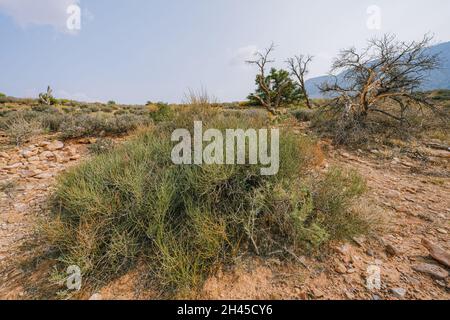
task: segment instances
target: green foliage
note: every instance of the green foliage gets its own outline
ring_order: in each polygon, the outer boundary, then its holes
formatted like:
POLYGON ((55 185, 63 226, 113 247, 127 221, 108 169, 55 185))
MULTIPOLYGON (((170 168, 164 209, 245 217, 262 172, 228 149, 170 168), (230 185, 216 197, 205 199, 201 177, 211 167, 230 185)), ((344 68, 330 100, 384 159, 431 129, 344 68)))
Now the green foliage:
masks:
POLYGON ((274 251, 283 252, 286 247, 294 251, 319 247, 328 240, 343 236, 353 220, 346 220, 352 200, 362 192, 362 183, 356 175, 333 171, 319 181, 305 179, 313 162, 312 150, 315 142, 287 131, 280 133, 280 174, 273 176, 260 176, 259 166, 245 165, 173 165, 171 159, 172 142, 170 138, 173 128, 186 128, 192 131, 193 120, 202 120, 206 127, 222 130, 229 128, 264 128, 266 123, 262 119, 220 114, 194 108, 178 115, 173 121, 141 133, 138 137, 111 151, 97 156, 64 174, 59 179, 53 199, 52 219, 44 224, 46 236, 57 251, 63 265, 79 265, 88 280, 107 280, 128 269, 143 258, 149 265, 153 280, 165 291, 180 295, 198 288, 218 263, 228 263, 238 252, 247 252, 263 256, 274 251))
POLYGON ((150 114, 151 118, 156 122, 159 122, 168 121, 172 119, 174 115, 174 113, 170 106, 167 103, 159 102, 156 104, 157 108, 158 109, 150 114))
MULTIPOLYGON (((277 93, 283 84, 286 87, 282 90, 281 99, 281 105, 285 105, 296 104, 303 101, 304 97, 302 92, 298 85, 291 79, 288 71, 281 69, 278 70, 274 68, 272 68, 269 75, 267 75, 264 81, 270 90, 270 95, 273 101, 276 97, 277 93)), ((253 96, 255 95, 266 101, 267 99, 266 93, 264 91, 261 87, 260 82, 260 75, 257 75, 255 82, 257 86, 255 93, 248 96, 250 103, 254 105, 259 105, 259 100, 253 96)))
POLYGON ((109 105, 116 105, 116 102, 112 100, 111 100, 106 103, 109 105))
POLYGON ((316 112, 316 111, 309 109, 297 109, 299 110, 294 110, 290 112, 298 121, 303 122, 307 122, 312 120, 313 119, 316 112))
POLYGON ((333 166, 319 182, 315 184, 314 191, 314 201, 317 212, 317 220, 320 221, 321 226, 326 229, 330 238, 339 240, 351 237, 368 229, 367 224, 351 210, 351 201, 363 194, 366 190, 366 184, 362 177, 355 171, 347 171, 333 166))
POLYGON ((61 129, 61 125, 66 122, 71 118, 67 115, 59 112, 54 112, 56 113, 51 113, 42 117, 41 118, 42 127, 50 131, 51 132, 57 132, 61 129))
POLYGON ((0 98, 2 98, 6 97, 6 94, 0 92, 0 98))

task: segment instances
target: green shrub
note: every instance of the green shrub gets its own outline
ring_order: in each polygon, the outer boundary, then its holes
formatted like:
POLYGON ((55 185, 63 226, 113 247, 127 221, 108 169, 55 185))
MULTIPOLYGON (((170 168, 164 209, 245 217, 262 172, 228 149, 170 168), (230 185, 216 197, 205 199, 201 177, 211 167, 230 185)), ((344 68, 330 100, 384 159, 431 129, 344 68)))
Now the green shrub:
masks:
POLYGON ((105 132, 108 134, 121 134, 129 132, 135 129, 140 125, 149 124, 141 118, 135 115, 129 114, 120 114, 115 116, 108 119, 105 125, 105 132))
POLYGON ((51 113, 57 113, 58 111, 58 109, 52 106, 48 105, 35 105, 37 106, 32 106, 31 109, 32 110, 36 112, 51 113))
POLYGON ((362 177, 354 171, 346 171, 337 167, 332 167, 323 178, 314 184, 313 192, 313 197, 317 214, 317 219, 321 221, 321 225, 326 229, 329 237, 333 239, 337 239, 341 240, 367 231, 368 227, 365 221, 351 210, 352 200, 363 194, 366 190, 366 184, 362 177))
POLYGON ((7 96, 5 94, 0 92, 0 98, 4 98, 7 96))
POLYGON ((316 111, 309 109, 297 109, 299 110, 294 110, 290 112, 298 121, 303 122, 307 122, 312 120, 316 111))
POLYGON ((59 113, 54 113, 46 115, 45 116, 41 118, 42 127, 50 131, 51 132, 59 132, 63 123, 67 121, 68 121, 69 117, 68 115, 61 113, 57 112, 59 113))
POLYGON ((173 117, 174 114, 173 111, 168 104, 160 102, 159 102, 155 105, 157 106, 157 110, 151 113, 150 115, 152 119, 156 122, 170 121, 173 117))
MULTIPOLYGON (((45 232, 50 242, 57 250, 64 265, 78 265, 89 280, 107 280, 135 265, 139 258, 146 260, 150 266, 150 272, 160 288, 175 294, 182 294, 198 287, 218 263, 228 263, 239 253, 250 253, 263 256, 275 252, 288 252, 320 247, 328 240, 344 236, 351 223, 343 218, 349 216, 348 211, 353 199, 364 190, 356 175, 333 171, 317 183, 306 178, 314 160, 311 152, 315 142, 283 130, 280 139, 280 172, 274 176, 260 176, 259 166, 245 165, 173 165, 170 157, 173 144, 169 138, 173 128, 192 128, 194 115, 183 113, 171 123, 141 133, 138 137, 67 172, 59 179, 53 199, 52 219, 45 223, 45 232)), ((194 113, 196 119, 202 118, 205 127, 222 129, 231 128, 262 128, 266 125, 259 119, 205 113, 194 113)))

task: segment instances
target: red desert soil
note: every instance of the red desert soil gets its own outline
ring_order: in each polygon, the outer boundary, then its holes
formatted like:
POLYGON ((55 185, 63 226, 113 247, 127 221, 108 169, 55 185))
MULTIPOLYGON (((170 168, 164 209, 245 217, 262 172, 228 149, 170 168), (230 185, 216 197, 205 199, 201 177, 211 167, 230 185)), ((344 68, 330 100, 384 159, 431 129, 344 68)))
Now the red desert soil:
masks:
MULTIPOLYGON (((242 257, 234 267, 218 271, 216 275, 207 280, 199 298, 211 299, 449 299, 450 282, 448 275, 448 267, 436 260, 436 252, 431 256, 422 239, 440 247, 444 256, 450 251, 449 233, 450 205, 450 152, 432 153, 431 162, 425 167, 422 161, 404 157, 384 161, 375 150, 369 153, 344 151, 324 142, 327 155, 322 170, 333 164, 354 168, 368 179, 369 192, 359 206, 362 211, 374 211, 385 218, 380 232, 345 243, 336 243, 318 257, 297 257, 297 262, 286 263, 275 259, 264 260, 242 257), (365 286, 369 266, 378 266, 380 271, 381 288, 370 290, 365 286)), ((0 192, 0 299, 15 299, 57 298, 52 278, 52 261, 38 256, 46 251, 33 234, 38 220, 47 214, 45 204, 54 183, 55 176, 87 156, 86 146, 87 140, 62 144, 53 137, 47 136, 19 148, 9 148, 0 152, 0 182, 12 181, 11 187, 0 192)), ((86 289, 76 297, 98 299, 141 299, 156 298, 155 294, 142 284, 143 273, 139 268, 98 290, 86 289)))

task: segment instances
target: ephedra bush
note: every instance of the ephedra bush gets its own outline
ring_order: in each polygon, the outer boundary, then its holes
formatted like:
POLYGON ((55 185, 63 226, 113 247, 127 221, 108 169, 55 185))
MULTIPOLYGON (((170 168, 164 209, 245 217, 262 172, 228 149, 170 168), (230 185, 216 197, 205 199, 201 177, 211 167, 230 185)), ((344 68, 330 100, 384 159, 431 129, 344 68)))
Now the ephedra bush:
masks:
MULTIPOLYGON (((201 286, 202 282, 221 263, 232 263, 234 256, 242 253, 263 256, 276 252, 286 258, 293 258, 291 253, 320 247, 329 240, 352 235, 365 229, 363 223, 350 209, 352 200, 363 192, 364 185, 359 176, 342 171, 331 170, 328 175, 312 182, 308 175, 315 163, 315 142, 286 131, 280 133, 280 172, 273 176, 261 176, 259 166, 244 165, 174 165, 171 160, 172 143, 170 138, 173 127, 191 127, 196 116, 189 112, 180 116, 171 124, 146 130, 133 140, 107 153, 99 155, 64 174, 59 179, 53 199, 52 217, 46 224, 45 233, 58 254, 63 265, 77 265, 83 270, 83 275, 92 281, 107 280, 137 264, 138 260, 147 262, 149 275, 164 293, 181 295, 201 286)), ((265 127, 264 120, 213 113, 201 115, 205 127, 215 128, 232 128, 265 127)))

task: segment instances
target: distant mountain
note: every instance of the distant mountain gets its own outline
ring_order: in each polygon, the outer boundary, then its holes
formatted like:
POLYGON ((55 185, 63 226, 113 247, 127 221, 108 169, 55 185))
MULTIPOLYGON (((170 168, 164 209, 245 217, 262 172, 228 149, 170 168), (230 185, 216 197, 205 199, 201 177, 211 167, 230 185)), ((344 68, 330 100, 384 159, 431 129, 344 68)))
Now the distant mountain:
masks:
MULTIPOLYGON (((432 71, 427 76, 427 81, 422 84, 421 90, 426 91, 438 89, 450 89, 450 42, 446 42, 428 48, 429 54, 435 54, 439 53, 442 60, 442 66, 440 69, 432 71)), ((329 76, 322 76, 313 78, 306 81, 306 88, 309 94, 313 98, 321 98, 322 96, 318 87, 322 83, 329 81, 331 82, 333 78, 329 76)), ((338 75, 338 79, 343 77, 343 73, 338 75)))

